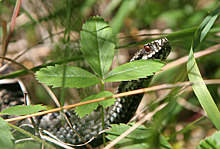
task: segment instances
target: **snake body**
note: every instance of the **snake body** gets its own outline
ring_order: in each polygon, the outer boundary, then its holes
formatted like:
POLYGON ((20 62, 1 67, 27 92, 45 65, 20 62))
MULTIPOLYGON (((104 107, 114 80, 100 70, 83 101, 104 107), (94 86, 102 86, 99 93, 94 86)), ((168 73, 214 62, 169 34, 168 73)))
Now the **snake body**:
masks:
MULTIPOLYGON (((52 113, 36 118, 38 126, 43 130, 43 133, 58 139, 60 141, 71 144, 82 144, 88 141, 96 135, 98 136, 92 141, 89 143, 93 146, 97 146, 102 144, 102 136, 97 134, 102 131, 101 112, 100 106, 90 114, 81 119, 78 118, 73 110, 67 111, 66 114, 71 124, 75 130, 74 132, 71 127, 66 123, 63 125, 61 122, 61 117, 60 113, 52 113), (83 140, 80 139, 79 134, 83 140), (75 132, 76 131, 78 135, 75 132)), ((143 96, 143 94, 135 94, 137 95, 128 96, 117 98, 114 104, 110 107, 105 109, 104 112, 105 117, 104 119, 105 123, 105 127, 108 128, 111 124, 128 123, 129 121, 134 115, 136 111, 143 96)), ((153 41, 144 45, 139 51, 135 53, 130 62, 141 59, 160 59, 161 61, 165 61, 169 53, 170 53, 171 47, 168 40, 164 37, 153 41)), ((148 86, 153 76, 153 75, 145 78, 141 78, 137 80, 125 81, 121 82, 116 92, 114 93, 119 93, 138 89, 143 88, 148 86)), ((0 107, 7 103, 2 102, 0 107)), ((7 102, 8 106, 11 102, 7 102)))

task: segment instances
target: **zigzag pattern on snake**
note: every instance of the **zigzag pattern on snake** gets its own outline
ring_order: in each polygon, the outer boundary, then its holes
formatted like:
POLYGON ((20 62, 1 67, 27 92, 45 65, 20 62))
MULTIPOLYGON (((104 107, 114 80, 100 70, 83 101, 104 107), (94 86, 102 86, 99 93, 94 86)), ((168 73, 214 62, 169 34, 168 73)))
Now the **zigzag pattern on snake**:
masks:
MULTIPOLYGON (((83 144, 83 142, 66 122, 63 126, 61 123, 61 116, 59 112, 55 113, 52 113, 35 118, 36 122, 43 132, 44 134, 49 133, 50 136, 53 136, 63 142, 76 145, 79 144, 83 144)), ((129 121, 134 115, 136 111, 143 96, 143 94, 136 94, 138 95, 127 96, 116 99, 115 104, 108 108, 104 110, 105 114, 105 127, 108 128, 110 124, 128 123, 129 121)), ((76 132, 82 137, 84 141, 88 141, 94 136, 98 134, 102 130, 101 115, 101 111, 99 107, 97 110, 93 111, 90 115, 86 115, 84 118, 80 119, 75 115, 74 110, 70 110, 66 112, 66 114, 76 132)), ((153 41, 144 45, 132 58, 130 62, 141 59, 160 59, 161 61, 165 61, 170 52, 171 48, 168 40, 164 37, 153 41)), ((18 96, 15 91, 10 91, 10 86, 8 89, 6 85, 2 85, 4 86, 0 86, 1 91, 0 108, 1 111, 7 107, 19 104, 23 104, 23 100, 21 97, 21 91, 18 96)), ((114 93, 119 93, 138 89, 143 88, 148 86, 153 76, 148 76, 145 78, 141 78, 138 80, 124 81, 120 83, 116 92, 114 93)), ((94 140, 89 143, 93 146, 97 146, 102 144, 102 135, 98 135, 94 140)), ((28 123, 26 120, 21 123, 28 123)))

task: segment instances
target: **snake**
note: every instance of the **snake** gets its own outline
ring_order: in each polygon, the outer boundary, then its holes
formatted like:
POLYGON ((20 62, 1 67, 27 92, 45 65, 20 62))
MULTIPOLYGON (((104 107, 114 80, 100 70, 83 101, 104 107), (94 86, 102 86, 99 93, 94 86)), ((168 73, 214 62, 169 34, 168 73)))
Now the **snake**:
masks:
MULTIPOLYGON (((82 148, 88 148, 87 142, 93 147, 99 146, 103 143, 103 139, 101 133, 103 133, 102 127, 101 110, 100 105, 96 110, 92 111, 90 115, 86 115, 86 116, 80 119, 76 114, 74 110, 69 110, 64 113, 69 121, 69 123, 62 121, 62 117, 60 112, 51 113, 41 116, 35 118, 35 122, 40 129, 43 134, 52 138, 56 142, 67 145, 82 148)), ((143 97, 144 93, 128 96, 116 98, 115 104, 105 109, 104 110, 104 120, 106 129, 110 127, 110 124, 128 123, 135 113, 143 97)), ((161 61, 165 61, 171 50, 170 44, 167 38, 163 37, 164 38, 157 39, 151 42, 147 43, 139 50, 138 50, 130 60, 132 62, 141 59, 147 60, 148 59, 158 59, 161 61)), ((19 85, 15 83, 17 87, 12 87, 8 84, 9 85, 0 85, 1 92, 0 107, 0 111, 8 107, 16 105, 24 104, 21 90, 19 93, 19 85), (13 91, 18 89, 18 92, 13 91)), ((146 76, 146 78, 140 78, 137 80, 126 81, 122 81, 117 88, 115 94, 134 90, 143 88, 148 87, 154 75, 146 76)), ((20 124, 28 123, 26 119, 20 124)), ((10 118, 5 116, 4 118, 10 118)))

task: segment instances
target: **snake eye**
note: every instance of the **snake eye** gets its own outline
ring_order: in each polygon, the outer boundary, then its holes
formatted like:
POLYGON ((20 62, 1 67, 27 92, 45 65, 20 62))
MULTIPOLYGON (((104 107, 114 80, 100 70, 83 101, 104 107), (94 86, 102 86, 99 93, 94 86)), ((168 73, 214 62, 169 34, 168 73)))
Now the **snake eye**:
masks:
POLYGON ((148 52, 149 52, 151 48, 149 47, 151 46, 144 46, 145 51, 148 52))

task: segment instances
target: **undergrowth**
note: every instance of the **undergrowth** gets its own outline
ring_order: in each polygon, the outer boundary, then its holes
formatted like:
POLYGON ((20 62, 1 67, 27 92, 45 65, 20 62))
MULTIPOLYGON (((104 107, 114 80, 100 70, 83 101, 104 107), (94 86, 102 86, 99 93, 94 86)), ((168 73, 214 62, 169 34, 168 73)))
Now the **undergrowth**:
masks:
MULTIPOLYGON (((115 21, 112 22, 112 27, 102 18, 97 16, 91 17, 84 23, 80 34, 81 38, 80 42, 82 55, 71 58, 68 57, 68 48, 70 48, 70 25, 71 11, 69 5, 67 5, 67 18, 66 28, 64 37, 65 41, 66 49, 63 60, 56 61, 28 69, 24 66, 25 69, 6 75, 1 75, 1 79, 16 77, 35 72, 36 79, 40 82, 55 87, 62 87, 61 92, 63 92, 60 97, 61 108, 59 108, 55 111, 61 111, 65 101, 65 88, 84 88, 100 84, 101 92, 96 94, 91 95, 81 101, 81 105, 74 105, 71 107, 76 107, 76 113, 81 118, 90 113, 100 105, 106 108, 114 103, 113 93, 105 90, 105 86, 107 82, 116 82, 133 80, 157 73, 165 64, 160 62, 151 60, 146 61, 142 60, 124 64, 112 70, 110 70, 115 52, 115 48, 119 49, 124 47, 131 46, 140 45, 151 40, 146 40, 135 43, 122 46, 116 46, 117 40, 115 33, 118 33, 121 26, 115 21), (69 65, 69 62, 79 61, 85 59, 92 72, 75 66, 69 65), (87 104, 83 103, 88 101, 94 102, 87 104), (102 101, 94 100, 101 97, 102 101)), ((195 59, 193 55, 194 50, 199 46, 207 35, 219 32, 219 23, 214 23, 218 16, 220 7, 218 7, 204 19, 200 26, 185 29, 161 36, 162 37, 166 36, 171 42, 171 47, 173 41, 182 37, 192 39, 189 57, 187 64, 187 71, 186 75, 191 83, 181 84, 181 83, 161 88, 157 87, 155 90, 163 89, 167 88, 171 89, 168 95, 161 99, 152 103, 148 107, 150 112, 145 115, 142 123, 135 123, 115 125, 110 125, 113 127, 106 133, 109 140, 118 140, 108 146, 114 146, 118 148, 174 148, 177 135, 190 131, 196 123, 200 122, 203 118, 198 118, 180 130, 167 135, 164 130, 166 129, 180 110, 180 108, 177 102, 182 94, 186 93, 185 89, 191 86, 200 104, 207 114, 207 116, 216 129, 220 130, 220 114, 216 104, 213 100, 202 78, 195 59), (125 132, 127 136, 119 136, 125 132)), ((42 144, 50 148, 54 148, 49 144, 36 136, 26 131, 11 124, 0 118, 0 148, 21 148, 27 145, 31 145, 38 148, 38 144, 42 144), (25 140, 24 144, 14 143, 14 137, 10 130, 10 126, 30 138, 32 138, 37 142, 25 140)), ((24 106, 22 105, 9 108, 1 112, 0 114, 15 115, 30 115, 39 111, 46 110, 45 106, 37 105, 30 105, 24 106)), ((220 144, 219 135, 219 130, 211 136, 201 141, 197 148, 219 148, 220 144)), ((166 73, 175 75, 178 71, 175 67, 180 64, 176 64, 157 76, 154 81, 160 77, 167 76, 166 73)), ((137 2, 130 3, 126 1, 121 8, 125 8, 129 4, 133 6, 137 2)), ((41 115, 40 112, 33 116, 41 115)), ((9 61, 14 62, 14 60, 8 59, 9 61)), ((182 83, 184 79, 179 79, 182 83)), ((218 83, 218 80, 212 84, 218 83)), ((124 96, 128 94, 126 92, 124 96)), ((49 110, 47 112, 53 112, 49 110)), ((130 9, 125 10, 130 11, 130 9)))

